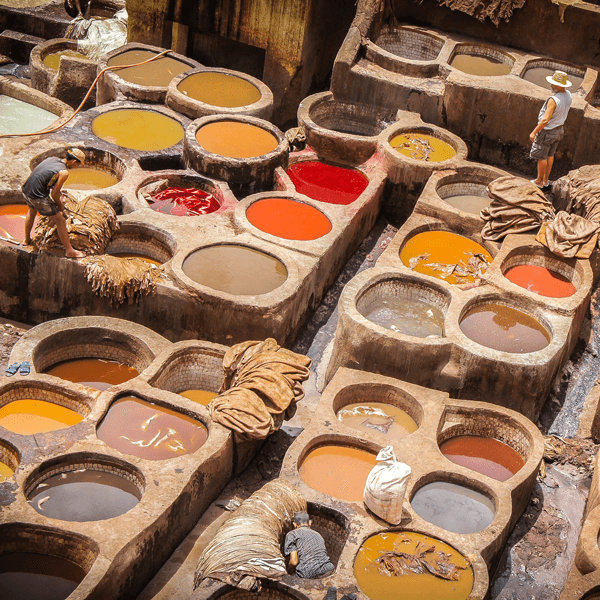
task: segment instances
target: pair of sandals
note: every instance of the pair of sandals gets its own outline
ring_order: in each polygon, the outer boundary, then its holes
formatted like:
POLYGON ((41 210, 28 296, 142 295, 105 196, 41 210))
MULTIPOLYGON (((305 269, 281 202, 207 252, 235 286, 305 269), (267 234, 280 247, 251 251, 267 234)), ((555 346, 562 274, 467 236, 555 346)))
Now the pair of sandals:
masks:
POLYGON ((18 370, 21 376, 26 376, 30 374, 31 370, 31 366, 29 361, 25 361, 21 363, 14 363, 7 368, 5 372, 6 376, 11 376, 15 375, 18 370))
POLYGON ((543 191, 547 191, 551 189, 552 185, 553 182, 551 181, 545 186, 540 185, 536 183, 537 182, 533 179, 534 180, 530 180, 530 182, 543 191))

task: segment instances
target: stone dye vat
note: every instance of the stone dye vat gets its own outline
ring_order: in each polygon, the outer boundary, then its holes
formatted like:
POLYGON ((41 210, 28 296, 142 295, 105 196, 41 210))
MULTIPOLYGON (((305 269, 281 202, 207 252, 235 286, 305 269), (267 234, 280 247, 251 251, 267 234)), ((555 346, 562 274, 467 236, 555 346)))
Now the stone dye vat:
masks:
POLYGON ((320 445, 310 450, 302 460, 298 468, 300 478, 309 486, 331 497, 351 502, 362 502, 364 488, 367 476, 376 463, 374 454, 364 449, 347 445, 329 444, 331 445, 320 445))
POLYGON ((419 285, 409 279, 391 278, 379 282, 368 289, 357 300, 356 307, 359 313, 374 324, 398 333, 423 338, 433 338, 443 336, 445 315, 448 305, 448 299, 438 291, 433 288, 419 285))
POLYGON ((15 448, 9 444, 0 442, 0 483, 1 483, 11 478, 19 466, 19 455, 15 448))
POLYGON ((63 406, 43 400, 29 399, 11 401, 0 408, 0 427, 21 435, 31 435, 59 430, 70 427, 78 423, 84 418, 81 414, 63 406))
POLYGON ((436 190, 440 198, 447 204, 460 211, 479 216, 481 210, 489 205, 490 199, 487 193, 487 186, 483 184, 479 184, 472 182, 459 182, 439 185, 436 190))
POLYGON ((469 75, 484 76, 500 76, 509 74, 515 61, 512 56, 493 47, 463 44, 458 44, 449 62, 451 66, 469 75))
MULTIPOLYGON (((22 241, 24 237, 24 226, 25 218, 28 212, 28 206, 24 204, 6 204, 0 206, 0 236, 13 238, 17 240, 22 241)), ((40 217, 36 216, 34 223, 34 230, 40 217)))
POLYGON ((548 346, 551 340, 550 334, 546 328, 530 314, 497 301, 479 304, 473 308, 467 310, 460 322, 460 328, 467 337, 482 345, 499 351, 520 354, 539 351, 548 346))
POLYGON ((449 144, 433 136, 423 133, 402 133, 392 138, 389 143, 394 148, 400 153, 416 160, 439 162, 447 160, 455 156, 456 150, 449 144))
POLYGON ((180 216, 197 216, 211 213, 217 211, 220 207, 218 201, 210 194, 201 190, 192 188, 168 187, 151 195, 150 208, 158 212, 180 216))
POLYGON ((414 271, 442 279, 450 284, 474 283, 486 271, 488 264, 492 262, 492 258, 488 250, 478 243, 463 236, 447 231, 426 231, 409 238, 402 248, 400 258, 403 264, 414 271), (451 268, 458 264, 461 268, 451 268))
POLYGON ((192 118, 218 114, 247 115, 269 120, 273 110, 273 95, 270 89, 258 79, 244 73, 225 69, 206 69, 202 68, 182 75, 174 79, 169 86, 167 94, 167 106, 192 118))
MULTIPOLYGON (((116 75, 125 81, 143 86, 162 87, 167 87, 173 78, 190 69, 189 65, 166 55, 158 59, 149 63, 130 67, 115 71, 116 75)), ((144 62, 156 56, 158 52, 143 50, 127 50, 109 58, 106 64, 110 67, 127 65, 144 62)))
POLYGON ((524 464, 523 458, 510 446, 498 440, 482 436, 473 436, 463 435, 448 439, 440 445, 440 451, 451 461, 488 476, 499 481, 505 481, 518 472, 524 464))
POLYGON ((338 418, 345 426, 362 431, 376 430, 391 438, 396 438, 400 439, 414 432, 418 427, 414 420, 403 410, 394 406, 379 402, 372 402, 364 401, 346 405, 336 413, 338 418))
POLYGON ((27 499, 30 505, 39 513, 49 518, 75 522, 98 521, 114 518, 126 513, 137 505, 142 497, 143 487, 140 473, 129 468, 125 470, 121 465, 96 455, 93 460, 87 459, 74 465, 62 463, 59 467, 51 468, 47 464, 42 467, 42 475, 38 474, 28 483, 27 499))
POLYGON ((101 139, 121 147, 142 151, 154 151, 163 150, 180 142, 184 136, 184 129, 178 121, 158 111, 141 109, 127 108, 110 110, 99 115, 92 122, 92 132, 101 139))
POLYGON ((253 124, 236 121, 221 120, 207 124, 199 128, 196 133, 196 138, 201 147, 213 154, 236 159, 254 158, 268 154, 277 148, 279 141, 272 133, 253 124))
POLYGON ((481 493, 465 486, 445 481, 436 481, 425 485, 417 490, 411 500, 411 506, 421 518, 443 529, 461 534, 476 533, 488 527, 494 519, 495 509, 492 501, 488 497, 481 493))
POLYGON ((122 221, 120 229, 112 238, 106 249, 106 253, 124 258, 136 257, 155 265, 161 265, 173 258, 173 250, 175 246, 174 237, 168 233, 156 227, 130 221, 122 221))
POLYGON ((365 595, 372 600, 390 600, 400 598, 404 600, 465 600, 470 597, 473 589, 474 575, 468 560, 454 548, 438 539, 412 531, 387 531, 369 537, 358 550, 354 564, 354 574, 360 588, 365 595), (425 568, 418 574, 409 574, 394 576, 393 571, 394 553, 404 553, 410 555, 415 555, 427 548, 433 548, 433 552, 424 559, 435 569, 436 559, 454 566, 455 578, 448 580, 434 575, 425 568))
POLYGON ((313 206, 290 198, 266 198, 252 203, 246 212, 247 219, 250 223, 262 231, 281 238, 293 240, 313 240, 321 237, 329 233, 332 227, 331 223, 325 215, 313 206))
POLYGON ((256 249, 245 246, 240 246, 223 244, 199 249, 188 256, 183 263, 182 269, 186 276, 200 284, 216 290, 235 295, 255 295, 266 294, 273 291, 284 283, 288 276, 287 268, 280 260, 256 249))
POLYGON ((46 129, 57 121, 57 115, 54 113, 22 100, 6 95, 0 95, 0 134, 21 134, 37 132, 46 129))
POLYGON ((374 41, 377 47, 400 58, 423 62, 436 60, 440 53, 444 44, 444 40, 428 33, 417 31, 408 27, 400 27, 382 30, 374 41))
POLYGON ((65 56, 69 57, 74 58, 86 59, 86 56, 75 50, 66 49, 48 53, 43 59, 43 63, 50 68, 54 70, 58 70, 61 57, 65 56))
POLYGON ((572 282, 560 274, 545 267, 534 265, 519 265, 510 268, 506 271, 505 276, 508 280, 523 288, 543 296, 558 298, 562 298, 571 296, 577 291, 572 282))
POLYGON ((109 389, 109 387, 123 383, 135 377, 139 374, 136 369, 128 365, 114 360, 110 360, 94 358, 81 358, 68 360, 49 367, 44 372, 59 378, 78 383, 101 390, 109 389))
POLYGON ((69 171, 69 177, 64 185, 65 189, 86 190, 96 190, 106 188, 115 185, 119 182, 118 178, 108 172, 101 169, 89 167, 80 167, 69 171))
POLYGON ((300 161, 290 166, 286 171, 295 187, 297 192, 319 201, 327 203, 343 205, 351 204, 360 197, 369 184, 368 178, 359 171, 318 161, 300 161))
POLYGON ((109 410, 98 426, 97 437, 124 454, 134 455, 147 460, 166 460, 195 452, 205 443, 208 435, 206 427, 200 422, 186 415, 156 404, 147 402, 135 396, 126 396, 120 398, 110 406, 109 410))
POLYGON ((575 93, 584 81, 585 71, 586 70, 575 66, 547 59, 530 60, 525 66, 521 74, 521 78, 539 87, 549 91, 551 90, 551 85, 545 77, 552 76, 557 69, 567 73, 569 81, 573 84, 568 90, 575 93))

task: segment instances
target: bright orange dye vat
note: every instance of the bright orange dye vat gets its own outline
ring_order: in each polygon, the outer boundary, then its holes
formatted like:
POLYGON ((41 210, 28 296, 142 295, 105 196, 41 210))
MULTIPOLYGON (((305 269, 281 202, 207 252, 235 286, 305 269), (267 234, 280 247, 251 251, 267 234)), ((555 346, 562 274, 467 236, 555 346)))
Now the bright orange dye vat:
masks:
POLYGON ((82 167, 69 170, 69 175, 64 187, 69 189, 86 190, 93 190, 106 188, 114 185, 118 183, 118 179, 107 171, 102 170, 89 167, 82 167))
POLYGON ((231 158, 251 158, 265 155, 276 149, 279 143, 276 137, 268 131, 258 126, 243 122, 226 120, 210 123, 200 128, 196 134, 197 141, 204 149, 211 153, 231 158))
POLYGON ((146 255, 135 253, 118 252, 120 253, 109 253, 113 256, 121 258, 137 258, 142 260, 150 264, 157 266, 161 266, 163 263, 146 255))
POLYGON ((139 373, 136 369, 127 365, 116 361, 96 358, 82 358, 69 360, 59 363, 44 371, 47 374, 52 375, 71 382, 80 383, 96 389, 103 390, 107 389, 112 386, 125 382, 137 376, 139 373))
POLYGON ((180 392, 179 391, 179 395, 198 403, 207 406, 218 394, 210 391, 198 389, 191 389, 180 392))
POLYGON ((14 474, 14 470, 11 467, 4 463, 0 461, 0 483, 4 482, 14 474))
POLYGON ((251 105, 261 99, 261 93, 252 83, 240 77, 223 73, 207 71, 190 75, 181 81, 177 87, 184 94, 201 102, 214 106, 231 108, 251 105))
POLYGON ((312 240, 322 237, 331 231, 332 227, 328 218, 321 212, 310 205, 290 199, 282 198, 267 198, 253 203, 248 209, 246 213, 249 222, 262 231, 284 239, 297 240, 312 240))
POLYGON ((576 291, 575 286, 565 277, 544 267, 533 265, 519 265, 510 269, 505 273, 505 277, 510 281, 523 288, 543 296, 560 298, 572 296, 576 291))
POLYGON ((410 238, 399 253, 403 264, 415 271, 438 278, 443 279, 451 284, 462 284, 475 282, 478 278, 472 269, 464 270, 461 263, 466 267, 472 259, 476 263, 481 265, 481 272, 485 271, 488 264, 492 262, 492 257, 484 247, 474 241, 454 233, 443 231, 426 231, 410 238), (452 270, 443 268, 455 264, 461 266, 461 269, 456 269, 448 275, 446 274, 452 270))
POLYGON ((362 502, 365 483, 368 475, 376 463, 376 456, 370 452, 349 446, 335 445, 331 444, 318 447, 310 451, 299 467, 299 474, 303 481, 312 488, 338 499, 354 502, 362 502))
MULTIPOLYGON (((28 206, 24 204, 11 204, 0 206, 0 236, 5 237, 11 237, 17 240, 22 241, 24 237, 24 226, 25 218, 28 212, 28 206)), ((34 221, 34 231, 38 221, 37 215, 34 221)))
POLYGON ((156 111, 139 109, 118 109, 109 111, 98 116, 92 121, 92 131, 99 138, 122 147, 143 151, 152 151, 163 150, 176 144, 182 140, 185 132, 181 124, 176 120, 156 111))
MULTIPOLYGON (((192 69, 191 66, 168 56, 164 56, 144 65, 130 67, 115 71, 116 75, 126 81, 139 85, 164 87, 168 86, 172 79, 178 75, 192 69)), ((155 57, 157 53, 144 50, 130 50, 113 57, 107 62, 108 66, 120 66, 129 64, 133 64, 145 61, 155 57)))
POLYGON ((471 592, 474 580, 473 571, 466 559, 456 550, 442 541, 419 533, 409 531, 397 532, 390 531, 372 536, 365 541, 357 553, 354 566, 354 574, 361 589, 371 600, 465 600, 471 592), (427 554, 425 560, 434 567, 437 560, 443 559, 440 552, 450 556, 447 561, 459 567, 457 581, 443 579, 428 572, 416 574, 408 574, 395 576, 386 571, 382 564, 381 569, 378 559, 388 552, 396 552, 414 555, 418 544, 434 548, 433 552, 427 554))
POLYGON ((59 405, 41 400, 24 399, 11 402, 0 408, 0 426, 16 434, 27 435, 49 432, 69 427, 78 423, 82 420, 83 416, 76 412, 59 405))

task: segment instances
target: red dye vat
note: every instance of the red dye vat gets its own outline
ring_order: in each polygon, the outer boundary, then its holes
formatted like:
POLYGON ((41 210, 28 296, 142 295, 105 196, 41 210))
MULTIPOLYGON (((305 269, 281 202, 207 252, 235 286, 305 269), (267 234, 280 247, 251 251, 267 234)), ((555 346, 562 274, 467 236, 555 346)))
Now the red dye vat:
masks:
POLYGON ((368 186, 369 180, 365 175, 355 170, 331 165, 316 161, 308 161, 294 164, 288 168, 287 173, 290 177, 298 192, 316 200, 332 204, 347 205, 355 201, 368 186))
POLYGON ((152 202, 149 206, 154 210, 166 214, 170 214, 180 216, 194 216, 205 215, 214 212, 220 208, 220 204, 213 195, 199 189, 191 188, 169 187, 161 191, 151 194, 152 202))
POLYGON ((576 288, 568 279, 561 275, 544 267, 532 265, 520 265, 510 269, 505 273, 505 277, 510 281, 523 288, 543 296, 559 298, 568 297, 572 295, 576 292, 576 288))
POLYGON ((313 206, 290 199, 282 198, 267 198, 253 203, 248 209, 246 213, 249 222, 262 231, 288 240, 314 240, 330 232, 332 227, 328 218, 313 206))

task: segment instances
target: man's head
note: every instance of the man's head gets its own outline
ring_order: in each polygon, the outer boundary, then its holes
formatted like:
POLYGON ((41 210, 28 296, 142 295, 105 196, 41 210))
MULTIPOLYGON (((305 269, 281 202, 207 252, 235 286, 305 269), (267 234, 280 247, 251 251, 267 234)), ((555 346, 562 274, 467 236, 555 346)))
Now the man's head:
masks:
POLYGON ((81 149, 77 148, 71 148, 67 150, 66 159, 66 164, 68 168, 74 168, 83 165, 85 161, 85 153, 81 149))
POLYGON ((293 518, 293 524, 295 528, 303 526, 311 526, 311 521, 307 512, 301 511, 295 514, 293 518))
POLYGON ((547 76, 546 79, 551 85, 553 91, 558 92, 564 92, 568 88, 572 86, 572 83, 568 79, 567 73, 563 71, 558 70, 551 76, 547 76))

